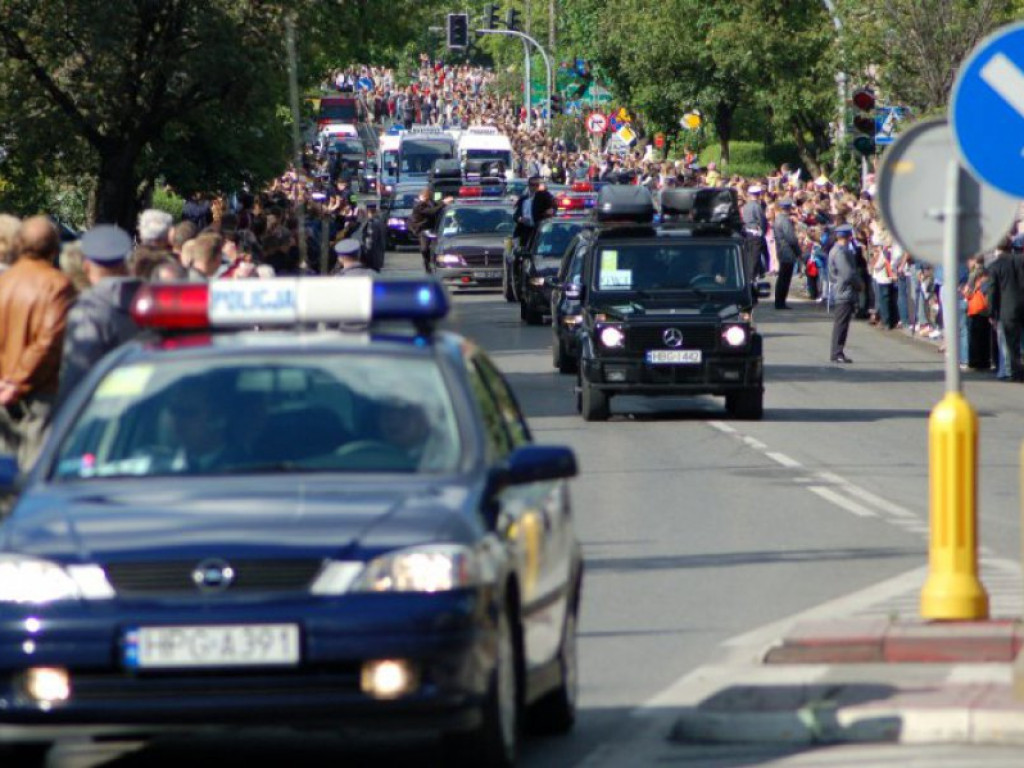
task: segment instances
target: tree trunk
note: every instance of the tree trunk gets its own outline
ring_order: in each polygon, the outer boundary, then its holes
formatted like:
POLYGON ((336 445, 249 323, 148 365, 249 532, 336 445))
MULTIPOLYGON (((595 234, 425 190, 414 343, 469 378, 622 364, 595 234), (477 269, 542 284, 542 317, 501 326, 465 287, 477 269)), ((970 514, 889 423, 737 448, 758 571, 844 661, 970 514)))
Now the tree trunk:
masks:
POLYGON ((135 171, 139 153, 131 144, 117 142, 110 142, 99 151, 99 171, 90 213, 92 224, 107 223, 116 224, 129 232, 134 231, 139 208, 138 187, 135 171))
POLYGON ((809 150, 805 139, 804 132, 798 121, 794 120, 791 124, 793 138, 796 145, 801 160, 808 169, 812 176, 816 177, 822 174, 821 168, 814 153, 809 150))
POLYGON ((723 167, 728 165, 730 158, 729 144, 730 144, 733 122, 734 106, 726 101, 721 99, 716 106, 714 121, 719 140, 721 155, 721 160, 723 167))

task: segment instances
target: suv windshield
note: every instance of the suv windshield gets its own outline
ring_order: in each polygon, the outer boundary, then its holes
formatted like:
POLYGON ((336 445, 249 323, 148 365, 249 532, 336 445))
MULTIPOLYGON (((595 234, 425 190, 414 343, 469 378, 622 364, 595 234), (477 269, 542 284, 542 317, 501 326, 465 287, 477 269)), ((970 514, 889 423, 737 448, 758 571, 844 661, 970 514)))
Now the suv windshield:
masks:
POLYGON ((602 291, 617 291, 698 290, 702 292, 718 290, 736 291, 743 288, 740 255, 734 243, 646 242, 609 244, 598 249, 596 258, 595 289, 602 291))
POLYGON ((466 207, 450 209, 445 212, 441 224, 441 235, 448 236, 472 234, 511 233, 514 228, 513 213, 508 207, 466 207))
POLYGON ((60 447, 55 472, 57 479, 89 479, 121 476, 190 475, 220 475, 293 471, 438 473, 455 470, 462 450, 453 407, 441 373, 434 361, 390 356, 341 354, 333 356, 289 356, 286 360, 256 356, 134 364, 111 371, 102 381, 60 447))

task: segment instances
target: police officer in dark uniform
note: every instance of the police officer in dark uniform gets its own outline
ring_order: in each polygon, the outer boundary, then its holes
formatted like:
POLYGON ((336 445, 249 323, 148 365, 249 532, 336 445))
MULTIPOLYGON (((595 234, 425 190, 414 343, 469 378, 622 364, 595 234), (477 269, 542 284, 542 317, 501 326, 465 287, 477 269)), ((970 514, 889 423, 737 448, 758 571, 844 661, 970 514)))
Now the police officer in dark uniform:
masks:
POLYGON ((375 276, 375 271, 364 263, 361 256, 362 246, 359 240, 348 238, 339 241, 334 248, 338 261, 339 270, 336 274, 341 277, 361 275, 375 276))
POLYGON ((129 275, 127 262, 133 247, 129 234, 115 225, 101 224, 86 232, 79 241, 83 257, 83 268, 91 286, 79 296, 69 312, 64 340, 58 396, 58 403, 63 402, 96 362, 109 352, 134 337, 140 331, 130 315, 130 306, 143 281, 129 275))

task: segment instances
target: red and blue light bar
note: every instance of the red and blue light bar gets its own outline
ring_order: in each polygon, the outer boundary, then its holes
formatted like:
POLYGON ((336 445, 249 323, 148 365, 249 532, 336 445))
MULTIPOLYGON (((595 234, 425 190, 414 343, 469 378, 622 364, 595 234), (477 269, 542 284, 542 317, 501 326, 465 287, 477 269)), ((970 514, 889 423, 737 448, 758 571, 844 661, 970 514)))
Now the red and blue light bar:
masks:
POLYGON ((367 323, 386 320, 435 321, 445 318, 449 308, 447 295, 439 282, 431 280, 376 280, 368 276, 329 277, 274 278, 259 280, 215 280, 208 283, 156 283, 142 286, 136 295, 131 310, 132 317, 140 327, 168 330, 198 330, 216 328, 241 328, 259 325, 284 327, 317 323, 367 323))
POLYGON ((503 186, 497 185, 491 185, 487 186, 479 185, 472 186, 468 185, 460 187, 458 195, 461 198, 490 197, 499 197, 504 195, 505 190, 503 186))

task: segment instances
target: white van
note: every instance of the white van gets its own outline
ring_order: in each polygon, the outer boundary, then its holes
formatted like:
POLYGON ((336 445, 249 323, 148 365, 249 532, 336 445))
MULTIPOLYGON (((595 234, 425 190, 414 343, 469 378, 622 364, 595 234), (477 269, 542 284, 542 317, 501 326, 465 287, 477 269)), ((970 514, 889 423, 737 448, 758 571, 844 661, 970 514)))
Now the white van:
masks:
POLYGON ((459 138, 458 148, 459 158, 465 169, 467 161, 476 160, 501 162, 506 170, 506 176, 513 172, 513 150, 511 141, 494 126, 471 126, 462 132, 459 138))

